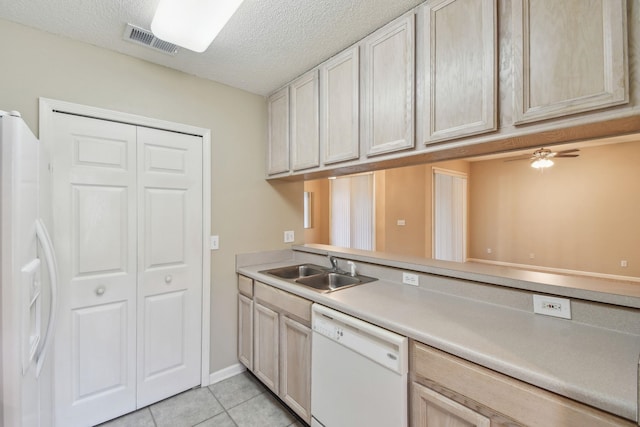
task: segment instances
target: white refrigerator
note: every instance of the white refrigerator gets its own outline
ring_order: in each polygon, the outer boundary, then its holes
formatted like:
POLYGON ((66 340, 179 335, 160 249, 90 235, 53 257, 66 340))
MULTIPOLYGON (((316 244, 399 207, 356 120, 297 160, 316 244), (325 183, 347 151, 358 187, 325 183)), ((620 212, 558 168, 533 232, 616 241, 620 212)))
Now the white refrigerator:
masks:
POLYGON ((57 290, 57 277, 55 255, 46 227, 50 217, 48 198, 51 194, 42 187, 47 180, 41 180, 48 163, 37 139, 17 112, 0 112, 0 287, 0 316, 1 324, 0 347, 0 425, 8 427, 45 427, 53 425, 52 389, 53 377, 49 355, 55 328, 57 290))

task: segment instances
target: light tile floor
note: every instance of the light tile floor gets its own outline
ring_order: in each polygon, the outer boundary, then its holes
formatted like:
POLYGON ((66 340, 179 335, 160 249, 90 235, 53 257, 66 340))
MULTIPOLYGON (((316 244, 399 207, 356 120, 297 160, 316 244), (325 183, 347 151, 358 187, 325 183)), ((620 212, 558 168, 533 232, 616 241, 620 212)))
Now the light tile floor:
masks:
POLYGON ((302 427, 307 426, 295 416, 250 373, 245 372, 205 388, 193 389, 103 424, 99 427, 265 427, 302 427))

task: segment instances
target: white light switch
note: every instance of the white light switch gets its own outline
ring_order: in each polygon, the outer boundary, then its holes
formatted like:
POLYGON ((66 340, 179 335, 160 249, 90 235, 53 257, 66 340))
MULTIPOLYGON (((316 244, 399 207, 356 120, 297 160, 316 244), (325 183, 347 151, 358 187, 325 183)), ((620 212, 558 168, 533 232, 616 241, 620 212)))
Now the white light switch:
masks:
POLYGON ((214 235, 210 236, 210 249, 213 250, 218 250, 219 248, 219 236, 217 235, 214 235))

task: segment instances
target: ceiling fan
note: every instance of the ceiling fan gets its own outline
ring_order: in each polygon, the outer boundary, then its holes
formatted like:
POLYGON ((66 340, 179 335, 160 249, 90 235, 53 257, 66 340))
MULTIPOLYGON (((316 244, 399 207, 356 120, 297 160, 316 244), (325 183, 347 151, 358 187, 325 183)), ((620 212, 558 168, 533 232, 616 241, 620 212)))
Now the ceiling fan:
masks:
POLYGON ((552 159, 555 158, 565 158, 578 157, 580 149, 572 149, 559 151, 555 152, 545 148, 539 148, 531 155, 526 155, 506 160, 507 161, 530 160, 532 168, 541 169, 551 167, 554 163, 552 159))

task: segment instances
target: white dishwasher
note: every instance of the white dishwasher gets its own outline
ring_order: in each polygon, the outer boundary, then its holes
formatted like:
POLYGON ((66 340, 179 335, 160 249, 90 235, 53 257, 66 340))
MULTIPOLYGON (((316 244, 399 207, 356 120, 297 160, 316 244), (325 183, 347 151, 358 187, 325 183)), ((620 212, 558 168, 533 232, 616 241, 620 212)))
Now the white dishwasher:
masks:
POLYGON ((312 427, 353 427, 357 426, 378 427, 404 427, 408 425, 407 405, 408 339, 404 337, 342 313, 314 303, 312 309, 312 372, 311 401, 312 427))

